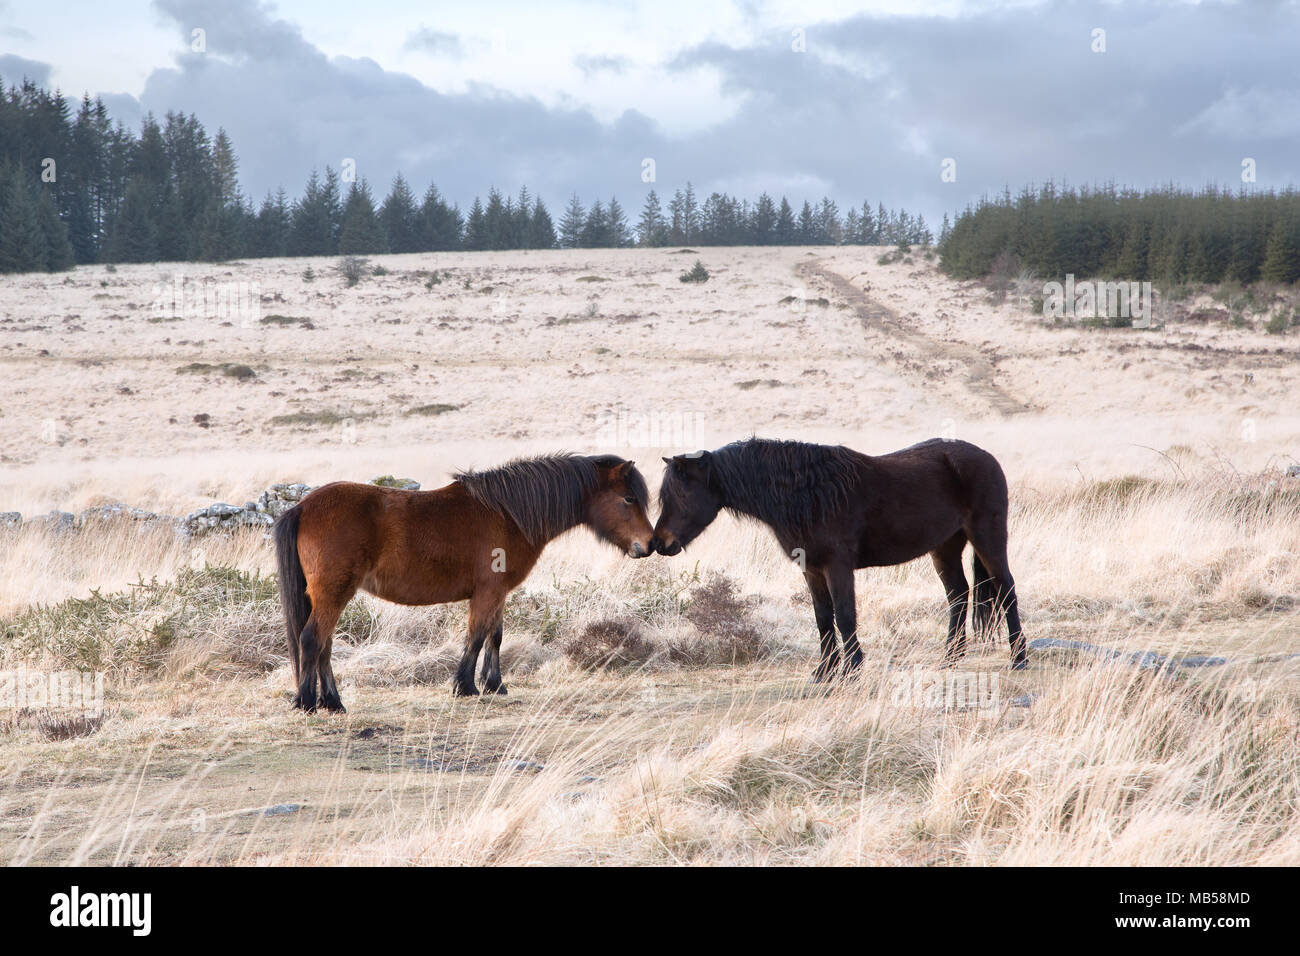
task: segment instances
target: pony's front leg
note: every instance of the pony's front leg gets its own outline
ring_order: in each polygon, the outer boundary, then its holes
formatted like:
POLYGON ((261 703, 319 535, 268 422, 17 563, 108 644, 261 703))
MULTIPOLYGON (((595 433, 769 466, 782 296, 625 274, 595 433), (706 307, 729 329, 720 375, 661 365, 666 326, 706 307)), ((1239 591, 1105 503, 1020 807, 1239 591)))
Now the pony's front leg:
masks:
MULTIPOLYGON (((454 693, 458 696, 477 696, 479 692, 475 684, 474 675, 479 654, 485 643, 501 626, 504 596, 481 588, 470 597, 469 628, 464 652, 458 666, 454 681, 454 693)), ((499 685, 499 669, 496 677, 499 685)))
POLYGON ((485 692, 505 695, 507 690, 501 679, 500 662, 500 650, 503 634, 503 625, 499 622, 485 643, 480 677, 483 682, 485 692))
POLYGON ((846 674, 851 673, 861 666, 863 657, 858 640, 857 633, 856 599, 854 581, 854 570, 851 565, 846 567, 832 567, 827 569, 826 577, 833 605, 835 620, 839 630, 844 650, 844 669, 846 674))
POLYGON ((820 648, 820 660, 812 678, 813 682, 818 683, 830 680, 834 675, 839 663, 839 649, 834 627, 833 606, 830 592, 823 573, 819 568, 803 572, 812 598, 820 648))

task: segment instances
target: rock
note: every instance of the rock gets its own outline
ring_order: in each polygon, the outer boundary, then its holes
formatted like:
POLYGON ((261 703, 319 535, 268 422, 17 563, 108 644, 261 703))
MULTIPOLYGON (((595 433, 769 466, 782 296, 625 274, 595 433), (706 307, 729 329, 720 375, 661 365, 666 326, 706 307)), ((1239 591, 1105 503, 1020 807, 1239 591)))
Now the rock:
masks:
POLYGON ((128 506, 118 501, 110 504, 95 506, 84 510, 77 515, 76 522, 79 528, 91 523, 124 520, 148 522, 169 522, 174 519, 144 509, 128 506))
POLYGON ((1180 666, 1189 668, 1219 666, 1227 664, 1228 660, 1222 657, 1216 657, 1196 655, 1184 657, 1174 662, 1180 666))
POLYGON ((284 815, 295 813, 301 809, 301 805, 297 804, 279 804, 262 810, 262 816, 269 816, 284 815))
POLYGON ((69 532, 75 529, 77 525, 76 515, 68 512, 57 510, 52 510, 46 515, 36 518, 33 523, 40 523, 48 530, 55 533, 62 533, 69 532))
POLYGON ((17 529, 22 526, 23 520, 21 513, 17 512, 0 512, 0 528, 10 528, 17 529))
POLYGON ((256 501, 247 501, 242 507, 220 502, 191 513, 180 520, 179 524, 184 534, 191 536, 199 536, 215 531, 229 531, 241 528, 256 528, 269 529, 278 517, 311 492, 311 487, 303 483, 277 483, 264 490, 256 501))
POLYGON ((1028 649, 1037 651, 1056 650, 1089 654, 1104 659, 1125 661, 1144 670, 1169 670, 1175 667, 1184 667, 1188 668, 1218 666, 1228 663, 1227 658, 1204 656, 1190 656, 1182 658, 1171 658, 1153 651, 1137 651, 1126 654, 1116 649, 1103 647, 1080 641, 1051 638, 1037 638, 1028 643, 1028 649))
POLYGON ((1293 478, 1300 478, 1300 464, 1293 464, 1288 467, 1286 471, 1286 477, 1293 478))
POLYGON ((255 511, 277 518, 284 512, 300 501, 313 489, 304 483, 278 483, 270 486, 259 497, 255 505, 255 511))
POLYGON ((419 490, 421 486, 419 482, 408 478, 397 478, 390 474, 376 477, 371 479, 369 483, 377 486, 384 487, 395 488, 403 490, 419 490))
POLYGON ((509 760, 503 762, 506 769, 516 772, 539 773, 544 769, 544 765, 536 762, 523 760, 509 760))

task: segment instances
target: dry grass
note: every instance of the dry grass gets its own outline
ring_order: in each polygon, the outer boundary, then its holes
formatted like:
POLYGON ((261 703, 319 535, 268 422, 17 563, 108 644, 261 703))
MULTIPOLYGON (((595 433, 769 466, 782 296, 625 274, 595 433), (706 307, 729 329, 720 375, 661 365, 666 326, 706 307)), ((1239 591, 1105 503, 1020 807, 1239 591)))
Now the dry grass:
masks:
MULTIPOLYGON (((867 662, 859 679, 829 691, 806 685, 816 646, 797 574, 754 527, 724 521, 686 559, 628 562, 595 552, 581 533, 560 540, 510 605, 504 659, 510 698, 457 702, 446 691, 465 623, 462 607, 402 609, 363 597, 350 610, 335 657, 350 715, 304 718, 289 711, 278 611, 264 572, 270 556, 260 535, 209 541, 210 555, 239 567, 181 568, 169 582, 130 589, 136 611, 105 617, 120 593, 9 614, 5 666, 22 659, 55 668, 77 661, 96 632, 112 678, 106 717, 87 729, 29 717, 2 725, 0 844, 7 862, 507 864, 565 863, 924 864, 1293 864, 1300 861, 1300 706, 1294 650, 1300 618, 1285 598, 1300 589, 1300 512, 1287 490, 1208 476, 1198 481, 1148 481, 1017 491, 1012 548, 1030 637, 1072 637, 1119 649, 1226 655, 1225 667, 1154 672, 1088 658, 1038 653, 1028 673, 1006 672, 1004 646, 975 647, 956 676, 980 675, 995 688, 991 706, 967 707, 900 690, 937 677, 942 595, 924 562, 859 575, 867 662), (170 639, 141 654, 138 633, 156 619, 170 620, 170 639)), ((66 582, 184 558, 154 536, 108 525, 79 534, 82 545, 24 530, 9 549, 66 582)), ((35 588, 11 556, 2 568, 19 587, 35 588)))
POLYGON ((998 455, 1012 481, 1011 550, 1027 637, 1080 641, 1113 651, 1226 657, 1223 665, 1147 671, 1075 650, 1037 649, 1027 672, 1008 672, 1005 641, 974 644, 959 669, 939 672, 945 599, 928 560, 859 573, 859 623, 866 662, 856 682, 810 687, 817 644, 803 579, 764 530, 723 517, 682 557, 631 562, 578 531, 555 542, 506 609, 503 667, 510 696, 459 701, 447 689, 467 624, 463 605, 405 609, 361 595, 346 611, 333 656, 348 715, 307 717, 293 711, 269 543, 258 530, 186 541, 168 527, 112 520, 69 532, 0 526, 0 670, 97 667, 106 673, 103 717, 36 704, 0 716, 0 862, 143 864, 317 863, 1290 864, 1299 863, 1300 479, 1283 477, 1300 437, 1294 343, 1256 328, 1169 319, 1157 330, 1048 328, 979 286, 946 281, 925 258, 849 249, 712 249, 708 283, 680 283, 686 250, 601 250, 382 257, 350 287, 334 262, 272 260, 193 268, 194 276, 256 282, 282 313, 247 325, 204 317, 142 322, 163 265, 16 278, 0 287, 4 314, 0 510, 33 515, 123 501, 175 516, 221 499, 238 505, 274 482, 411 476, 434 488, 456 469, 564 447, 635 457, 653 482, 659 456, 761 433, 885 452, 937 434, 965 437, 998 455), (666 424, 656 438, 641 427, 653 415, 666 424))

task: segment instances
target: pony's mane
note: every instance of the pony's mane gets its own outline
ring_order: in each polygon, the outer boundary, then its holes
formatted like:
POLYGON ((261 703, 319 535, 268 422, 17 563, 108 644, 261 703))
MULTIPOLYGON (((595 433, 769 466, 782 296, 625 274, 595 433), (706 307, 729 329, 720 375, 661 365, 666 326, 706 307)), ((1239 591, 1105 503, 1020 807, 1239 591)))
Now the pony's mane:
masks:
MULTIPOLYGON (((532 544, 544 543, 582 522, 587 501, 598 485, 598 469, 608 469, 624 461, 614 455, 594 456, 557 453, 538 457, 516 459, 496 468, 483 471, 470 470, 458 472, 453 476, 475 500, 513 521, 532 544)), ((647 506, 648 494, 644 477, 633 467, 628 471, 627 484, 644 510, 647 506)))
MULTIPOLYGON (((711 453, 710 462, 716 486, 721 494, 723 507, 735 514, 759 519, 779 531, 800 532, 825 519, 850 501, 861 486, 864 456, 843 446, 830 446, 793 441, 752 438, 731 443, 711 453)), ((676 480, 669 468, 661 488, 661 499, 673 493, 676 480)))

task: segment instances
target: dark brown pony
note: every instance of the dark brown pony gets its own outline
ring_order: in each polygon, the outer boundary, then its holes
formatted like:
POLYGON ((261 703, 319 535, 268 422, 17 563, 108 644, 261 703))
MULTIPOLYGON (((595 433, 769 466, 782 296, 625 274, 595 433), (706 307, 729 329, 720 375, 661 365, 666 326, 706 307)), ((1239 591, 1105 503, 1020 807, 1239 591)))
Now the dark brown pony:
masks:
POLYGON ((1003 470, 993 456, 968 442, 933 439, 887 455, 871 457, 843 447, 750 438, 713 451, 666 458, 654 547, 662 555, 675 555, 699 535, 722 509, 764 522, 772 528, 783 550, 801 563, 812 598, 822 652, 814 680, 829 679, 840 663, 834 624, 843 640, 846 671, 859 667, 862 657, 857 635, 854 569, 899 564, 929 553, 946 590, 950 613, 945 659, 951 663, 964 654, 968 587, 961 560, 967 541, 974 547, 976 633, 988 630, 997 611, 1006 614, 1013 669, 1027 665, 1014 584, 1007 560, 1008 490, 1003 470))
POLYGON ((506 694, 500 671, 503 608, 507 595, 526 578, 549 541, 580 523, 635 558, 651 554, 646 483, 632 462, 616 457, 559 454, 515 461, 493 470, 460 472, 451 484, 433 491, 408 491, 340 481, 318 488, 279 518, 274 529, 282 603, 297 688, 294 706, 315 711, 319 682, 321 704, 330 711, 344 711, 330 663, 332 635, 344 607, 359 589, 399 604, 424 605, 469 600, 469 632, 453 685, 458 695, 477 695, 473 672, 481 649, 486 645, 481 676, 489 693, 506 694))

